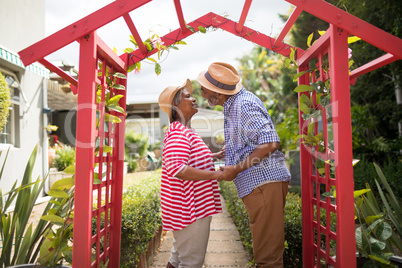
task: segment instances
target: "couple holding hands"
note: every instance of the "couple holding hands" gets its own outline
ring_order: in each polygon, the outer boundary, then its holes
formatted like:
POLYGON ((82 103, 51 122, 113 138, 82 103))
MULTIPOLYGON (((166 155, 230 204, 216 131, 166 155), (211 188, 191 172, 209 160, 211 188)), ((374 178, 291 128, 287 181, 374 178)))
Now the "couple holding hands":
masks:
POLYGON ((169 115, 170 124, 163 141, 161 192, 163 230, 173 232, 173 245, 167 268, 201 268, 204 262, 209 236, 212 215, 222 212, 218 185, 218 181, 233 181, 248 213, 256 267, 283 267, 284 235, 284 209, 290 176, 283 153, 279 151, 280 141, 270 117, 264 105, 257 97, 242 86, 239 75, 235 68, 229 64, 217 62, 211 64, 207 70, 200 73, 197 78, 202 90, 202 96, 208 100, 209 106, 222 105, 224 109, 224 127, 225 147, 219 152, 213 154, 199 136, 191 127, 191 118, 198 111, 196 101, 192 96, 192 85, 189 79, 181 86, 169 86, 159 95, 159 104, 162 110, 169 115), (225 165, 215 172, 214 159, 225 159, 225 165))

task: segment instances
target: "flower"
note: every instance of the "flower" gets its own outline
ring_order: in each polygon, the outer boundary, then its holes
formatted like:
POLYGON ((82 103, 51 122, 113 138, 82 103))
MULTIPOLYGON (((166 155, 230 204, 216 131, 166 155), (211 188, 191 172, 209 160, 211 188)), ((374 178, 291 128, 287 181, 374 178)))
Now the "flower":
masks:
POLYGON ((154 48, 158 48, 159 51, 160 49, 160 47, 165 44, 164 43, 159 37, 154 37, 156 38, 151 38, 151 42, 152 42, 154 48))
POLYGON ((139 74, 139 72, 138 67, 135 67, 135 69, 133 71, 134 74, 139 74))
POLYGON ((352 56, 352 49, 350 48, 348 48, 348 58, 349 60, 352 56))

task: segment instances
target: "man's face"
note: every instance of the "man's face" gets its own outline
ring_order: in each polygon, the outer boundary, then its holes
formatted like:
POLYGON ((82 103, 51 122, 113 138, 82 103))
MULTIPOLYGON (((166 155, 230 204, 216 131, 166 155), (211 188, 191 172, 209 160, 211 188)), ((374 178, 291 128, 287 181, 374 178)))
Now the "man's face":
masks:
POLYGON ((221 103, 220 94, 213 91, 207 89, 201 86, 202 96, 203 98, 207 99, 209 107, 213 107, 217 105, 223 105, 223 103, 221 103))

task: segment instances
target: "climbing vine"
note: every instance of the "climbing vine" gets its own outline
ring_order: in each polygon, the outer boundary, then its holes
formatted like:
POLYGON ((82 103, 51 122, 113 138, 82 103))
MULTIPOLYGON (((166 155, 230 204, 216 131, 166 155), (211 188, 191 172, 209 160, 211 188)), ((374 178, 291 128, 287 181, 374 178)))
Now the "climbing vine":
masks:
MULTIPOLYGON (((147 50, 147 53, 157 49, 157 60, 152 57, 147 57, 146 60, 155 65, 154 71, 158 76, 161 72, 161 58, 164 52, 170 53, 170 49, 178 50, 177 45, 186 45, 186 42, 179 40, 172 45, 166 46, 163 40, 162 40, 158 34, 154 34, 149 37, 151 38, 146 39, 143 43, 147 50)), ((134 46, 134 48, 130 47, 124 49, 124 53, 125 52, 129 54, 133 52, 140 47, 138 45, 133 35, 129 35, 129 40, 134 46)), ((128 67, 127 72, 139 73, 141 69, 141 61, 139 61, 134 64, 128 67)), ((202 26, 199 26, 198 29, 200 33, 206 33, 206 29, 202 26)), ((186 24, 187 28, 194 33, 196 30, 191 26, 186 24)))
MULTIPOLYGON (((309 63, 309 69, 304 71, 299 72, 294 76, 293 81, 297 81, 297 79, 304 75, 308 75, 310 83, 309 85, 303 84, 296 87, 294 91, 298 93, 302 93, 299 98, 299 108, 302 112, 302 117, 307 125, 307 133, 298 135, 295 140, 299 140, 313 152, 321 153, 328 152, 333 152, 333 146, 332 119, 330 106, 331 104, 331 87, 329 75, 329 70, 328 55, 324 55, 320 67, 316 58, 312 59, 309 63), (327 122, 328 131, 327 135, 328 141, 326 147, 324 139, 324 133, 319 129, 318 125, 319 121, 325 119, 327 122), (318 66, 323 71, 320 73, 318 66)), ((296 52, 293 48, 289 58, 284 61, 285 68, 292 66, 298 68, 295 56, 296 52)), ((318 157, 315 163, 321 176, 325 174, 325 168, 324 161, 318 157)), ((330 164, 330 172, 332 176, 335 171, 333 160, 325 160, 325 163, 330 164)), ((348 44, 358 41, 360 38, 353 36, 348 38, 348 44)), ((312 44, 313 33, 307 38, 307 46, 311 48, 312 44)), ((349 68, 353 65, 353 60, 349 60, 349 68)), ((352 52, 349 48, 349 59, 352 57, 352 52)), ((319 31, 319 35, 323 35, 325 31, 319 31)))

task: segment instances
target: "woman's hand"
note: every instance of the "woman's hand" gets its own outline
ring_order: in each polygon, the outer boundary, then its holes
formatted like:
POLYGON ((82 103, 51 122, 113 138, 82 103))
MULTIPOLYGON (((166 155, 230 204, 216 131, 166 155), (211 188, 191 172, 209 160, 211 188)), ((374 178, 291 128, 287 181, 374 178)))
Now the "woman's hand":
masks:
POLYGON ((225 147, 223 147, 219 152, 215 153, 212 154, 214 160, 222 159, 225 158, 225 147))

